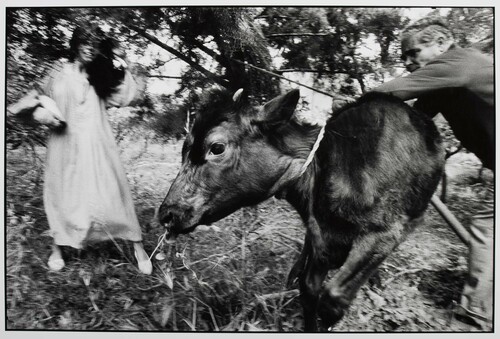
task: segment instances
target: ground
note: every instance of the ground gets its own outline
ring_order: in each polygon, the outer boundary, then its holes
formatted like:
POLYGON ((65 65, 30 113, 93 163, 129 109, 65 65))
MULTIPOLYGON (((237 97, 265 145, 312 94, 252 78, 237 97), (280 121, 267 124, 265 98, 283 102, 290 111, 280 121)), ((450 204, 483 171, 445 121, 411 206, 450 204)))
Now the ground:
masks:
MULTIPOLYGON (((279 331, 294 332, 303 331, 302 314, 297 290, 287 290, 284 284, 287 274, 300 250, 304 233, 303 227, 295 211, 285 202, 273 198, 255 207, 241 210, 215 224, 216 227, 180 237, 174 245, 161 242, 165 230, 155 222, 154 211, 161 203, 180 166, 181 141, 161 142, 131 138, 120 141, 121 156, 129 178, 143 232, 146 251, 152 255, 155 272, 150 276, 141 275, 136 268, 131 244, 119 240, 93 245, 82 251, 64 249, 67 266, 60 272, 50 272, 46 264, 51 244, 42 199, 44 147, 6 150, 6 329, 130 331, 279 331)), ((459 332, 476 330, 450 318, 452 302, 459 299, 466 272, 467 249, 433 208, 429 207, 422 224, 380 267, 377 274, 362 288, 343 320, 333 328, 333 332, 459 332)), ((470 213, 479 207, 493 181, 491 172, 483 170, 475 157, 464 150, 450 158, 447 164, 448 185, 446 191, 446 205, 464 225, 468 224, 470 213)))

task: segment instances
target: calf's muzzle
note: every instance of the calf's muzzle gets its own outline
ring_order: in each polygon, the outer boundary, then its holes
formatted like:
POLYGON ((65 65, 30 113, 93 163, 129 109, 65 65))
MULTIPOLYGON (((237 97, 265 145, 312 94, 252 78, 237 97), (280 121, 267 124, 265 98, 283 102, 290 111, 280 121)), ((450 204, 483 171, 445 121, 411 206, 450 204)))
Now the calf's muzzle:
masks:
POLYGON ((167 201, 164 201, 160 207, 158 213, 158 217, 160 224, 164 225, 168 229, 170 233, 181 234, 188 233, 195 229, 196 225, 192 224, 192 207, 182 207, 177 204, 168 203, 167 201))

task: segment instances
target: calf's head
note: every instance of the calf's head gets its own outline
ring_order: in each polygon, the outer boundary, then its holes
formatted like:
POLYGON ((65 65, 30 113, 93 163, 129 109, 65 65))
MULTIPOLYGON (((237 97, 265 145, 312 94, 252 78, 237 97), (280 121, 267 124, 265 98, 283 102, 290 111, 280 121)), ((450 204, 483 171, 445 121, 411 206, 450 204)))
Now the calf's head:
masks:
POLYGON ((291 118, 299 99, 299 90, 293 90, 270 101, 259 107, 251 107, 240 89, 234 94, 221 90, 216 90, 211 92, 201 104, 190 132, 183 145, 182 154, 182 166, 159 210, 160 222, 167 225, 172 233, 188 233, 198 225, 212 223, 228 215, 241 207, 255 204, 264 200, 276 193, 280 186, 285 185, 287 178, 293 177, 290 173, 299 171, 315 139, 309 136, 310 130, 299 125, 291 118))

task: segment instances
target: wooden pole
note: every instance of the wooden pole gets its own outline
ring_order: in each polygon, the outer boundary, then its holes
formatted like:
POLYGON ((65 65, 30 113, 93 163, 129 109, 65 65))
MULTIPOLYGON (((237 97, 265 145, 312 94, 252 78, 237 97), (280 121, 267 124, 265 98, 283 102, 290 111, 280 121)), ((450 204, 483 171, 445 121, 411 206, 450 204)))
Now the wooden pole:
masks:
POLYGON ((443 218, 450 226, 460 239, 467 245, 469 244, 470 240, 470 234, 468 230, 461 224, 441 200, 434 194, 431 199, 431 203, 436 209, 443 218))

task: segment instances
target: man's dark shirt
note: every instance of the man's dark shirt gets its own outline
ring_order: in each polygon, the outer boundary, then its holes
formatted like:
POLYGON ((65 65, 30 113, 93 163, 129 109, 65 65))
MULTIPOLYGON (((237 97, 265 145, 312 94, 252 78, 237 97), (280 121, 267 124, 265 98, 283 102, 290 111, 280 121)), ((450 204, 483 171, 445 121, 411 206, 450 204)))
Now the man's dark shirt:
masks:
POLYGON ((484 166, 494 170, 495 146, 494 73, 493 59, 474 49, 465 49, 453 47, 410 75, 394 79, 374 89, 374 91, 391 93, 404 100, 419 98, 414 106, 432 116, 440 112, 447 120, 455 135, 467 149, 476 154, 481 160, 484 166))

